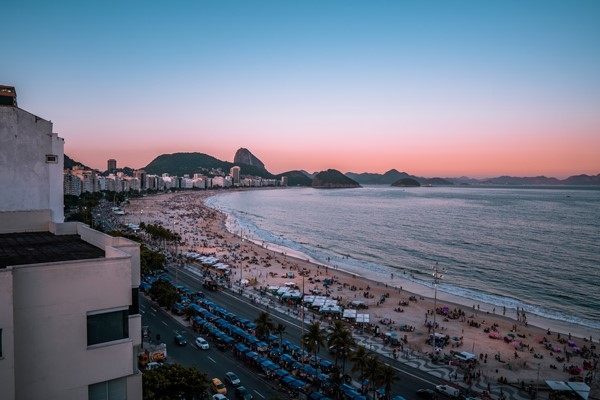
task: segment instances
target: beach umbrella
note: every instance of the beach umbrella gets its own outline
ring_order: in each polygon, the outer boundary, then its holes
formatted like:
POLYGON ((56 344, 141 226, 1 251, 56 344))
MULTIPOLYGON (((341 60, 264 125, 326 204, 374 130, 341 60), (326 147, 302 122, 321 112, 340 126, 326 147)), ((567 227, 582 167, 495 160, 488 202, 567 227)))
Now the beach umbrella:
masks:
POLYGON ((509 344, 511 344, 511 346, 516 347, 514 348, 519 347, 520 347, 520 343, 516 341, 513 341, 509 344))

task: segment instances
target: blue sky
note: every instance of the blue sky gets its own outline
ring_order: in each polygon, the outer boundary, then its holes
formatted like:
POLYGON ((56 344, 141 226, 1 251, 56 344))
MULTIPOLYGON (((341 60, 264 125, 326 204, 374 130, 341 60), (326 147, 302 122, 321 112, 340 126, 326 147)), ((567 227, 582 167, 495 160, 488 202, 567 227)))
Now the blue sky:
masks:
POLYGON ((33 2, 21 1, 2 4, 4 41, 0 84, 16 85, 20 107, 55 122, 55 129, 66 141, 66 153, 93 167, 105 168, 105 159, 116 158, 121 166, 142 167, 159 154, 181 151, 199 151, 230 161, 238 147, 248 147, 275 173, 294 169, 384 172, 393 168, 423 175, 456 175, 487 176, 499 174, 568 176, 577 173, 600 173, 600 1, 199 1, 161 2, 113 1, 33 2))

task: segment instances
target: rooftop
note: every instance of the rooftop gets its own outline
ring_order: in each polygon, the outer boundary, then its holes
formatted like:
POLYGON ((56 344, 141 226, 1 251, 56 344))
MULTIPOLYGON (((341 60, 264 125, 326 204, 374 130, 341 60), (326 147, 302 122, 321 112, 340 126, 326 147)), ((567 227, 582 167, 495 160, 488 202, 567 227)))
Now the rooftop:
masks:
POLYGON ((25 233, 18 233, 0 234, 0 269, 10 266, 54 262, 76 260, 81 260, 99 258, 105 258, 105 251, 82 240, 79 235, 54 235, 48 232, 27 232, 25 233))

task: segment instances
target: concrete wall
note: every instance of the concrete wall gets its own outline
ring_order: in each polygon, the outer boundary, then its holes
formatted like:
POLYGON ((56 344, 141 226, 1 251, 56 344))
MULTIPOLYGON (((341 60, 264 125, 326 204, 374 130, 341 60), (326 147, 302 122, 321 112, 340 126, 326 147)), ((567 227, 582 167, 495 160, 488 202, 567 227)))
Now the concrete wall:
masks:
MULTIPOLYGON (((20 399, 64 399, 66 393, 71 393, 67 398, 86 399, 88 385, 134 374, 134 339, 127 339, 108 345, 87 346, 87 312, 127 308, 131 302, 131 266, 128 258, 102 259, 13 267, 14 298, 15 353, 19 355, 15 361, 16 397, 20 399)), ((130 336, 140 335, 137 331, 131 330, 130 336)))
POLYGON ((52 132, 52 123, 18 108, 12 107, 0 106, 0 188, 0 211, 50 210, 52 222, 60 222, 64 221, 63 204, 63 177, 64 155, 64 141, 52 132), (57 163, 47 163, 45 157, 50 154, 57 156, 57 163))
MULTIPOLYGON (((49 231, 49 222, 51 211, 46 209, 47 210, 0 212, 0 234, 5 233, 32 232, 42 232, 49 231)), ((0 190, 0 197, 2 194, 2 190, 0 190)))
POLYGON ((2 398, 11 399, 15 399, 15 376, 14 337, 13 314, 13 298, 12 275, 12 268, 0 269, 0 329, 2 329, 2 355, 0 358, 0 389, 2 398))
MULTIPOLYGON (((140 262, 139 244, 123 238, 115 238, 94 230, 81 223, 45 223, 53 234, 79 234, 83 240, 105 250, 105 258, 18 266, 0 270, 0 326, 3 330, 4 357, 0 361, 0 385, 3 397, 21 399, 87 399, 88 385, 123 377, 127 377, 127 388, 130 399, 142 399, 141 375, 137 368, 137 355, 141 342, 141 314, 129 316, 129 339, 87 347, 87 316, 89 312, 127 309, 132 302, 130 288, 139 286, 140 262)), ((40 228, 50 214, 46 212, 24 212, 0 213, 0 222, 8 221, 9 230, 24 231, 24 228, 40 228)))

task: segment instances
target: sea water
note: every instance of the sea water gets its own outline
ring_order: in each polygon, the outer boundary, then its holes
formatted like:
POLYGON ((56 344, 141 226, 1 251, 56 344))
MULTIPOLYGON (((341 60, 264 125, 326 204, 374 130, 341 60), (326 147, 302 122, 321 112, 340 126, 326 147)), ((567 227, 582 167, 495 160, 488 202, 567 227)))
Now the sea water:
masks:
POLYGON ((427 287, 432 287, 432 267, 436 264, 446 272, 437 289, 475 302, 481 302, 512 310, 519 308, 539 316, 600 330, 600 188, 542 188, 440 187, 400 188, 369 186, 356 189, 334 190, 320 190, 309 188, 231 192, 208 199, 207 204, 227 213, 229 229, 266 245, 273 244, 321 263, 341 268, 378 281, 400 286, 403 278, 427 287))

